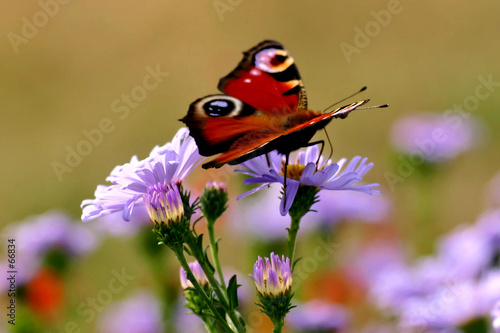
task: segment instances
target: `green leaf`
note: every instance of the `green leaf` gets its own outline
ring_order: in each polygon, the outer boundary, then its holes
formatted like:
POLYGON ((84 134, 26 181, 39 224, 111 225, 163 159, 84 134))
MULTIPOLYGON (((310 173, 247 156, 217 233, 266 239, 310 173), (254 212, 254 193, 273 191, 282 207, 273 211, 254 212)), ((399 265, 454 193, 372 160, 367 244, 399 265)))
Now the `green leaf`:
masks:
POLYGON ((230 280, 228 286, 227 290, 230 310, 231 309, 232 310, 238 307, 239 303, 238 299, 237 290, 240 285, 237 284, 237 276, 233 275, 230 280))

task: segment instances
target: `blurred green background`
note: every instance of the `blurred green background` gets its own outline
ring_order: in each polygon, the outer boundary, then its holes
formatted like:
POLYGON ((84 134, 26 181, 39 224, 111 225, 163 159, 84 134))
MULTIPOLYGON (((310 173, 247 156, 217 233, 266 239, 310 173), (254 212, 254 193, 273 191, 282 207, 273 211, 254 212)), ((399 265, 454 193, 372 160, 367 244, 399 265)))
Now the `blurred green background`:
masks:
MULTIPOLYGON (((403 225, 410 209, 404 205, 413 198, 411 186, 405 182, 391 192, 383 173, 396 169, 388 140, 392 123, 401 115, 417 111, 444 112, 474 94, 480 76, 500 83, 500 2, 477 1, 458 4, 454 1, 247 1, 69 1, 51 8, 52 14, 46 21, 36 15, 48 1, 3 1, 0 28, 3 37, 0 46, 0 101, 2 116, 0 127, 2 160, 0 209, 2 226, 54 208, 63 208, 78 219, 81 200, 92 197, 97 184, 101 184, 114 166, 127 162, 133 154, 144 159, 154 146, 170 141, 192 100, 216 92, 218 80, 234 68, 241 58, 241 53, 264 39, 273 39, 283 43, 295 59, 307 90, 310 108, 320 110, 366 85, 369 89, 360 98, 370 98, 373 104, 390 103, 390 108, 355 112, 345 121, 335 120, 328 127, 336 158, 359 155, 367 157, 376 164, 365 180, 381 183, 381 190, 395 201, 394 220, 403 225), (57 175, 53 163, 67 164, 68 149, 74 149, 86 139, 84 132, 98 128, 103 118, 112 121, 112 130, 67 172, 57 175), (169 74, 126 114, 113 111, 112 105, 142 84, 148 68, 157 68, 169 74), (356 44, 356 30, 378 26, 365 41, 366 45, 356 44), (395 10, 383 25, 376 23, 374 14, 389 8, 395 10), (343 42, 357 48, 357 52, 348 56, 340 49, 343 42), (26 27, 26 21, 33 22, 35 15, 40 27, 33 30, 26 27)), ((500 156, 499 113, 500 91, 497 87, 486 100, 482 100, 474 114, 486 124, 481 145, 458 158, 437 181, 438 217, 444 232, 459 223, 473 221, 484 207, 484 185, 499 169, 500 156)), ((86 283, 75 290, 76 298, 82 298, 109 278, 109 261, 118 267, 125 263, 140 276, 142 269, 129 249, 131 240, 112 240, 83 266, 75 281, 86 283)), ((209 176, 198 169, 190 182, 200 189, 209 176)), ((238 195, 240 178, 234 177, 232 185, 238 195)), ((146 273, 140 280, 149 280, 146 273)))

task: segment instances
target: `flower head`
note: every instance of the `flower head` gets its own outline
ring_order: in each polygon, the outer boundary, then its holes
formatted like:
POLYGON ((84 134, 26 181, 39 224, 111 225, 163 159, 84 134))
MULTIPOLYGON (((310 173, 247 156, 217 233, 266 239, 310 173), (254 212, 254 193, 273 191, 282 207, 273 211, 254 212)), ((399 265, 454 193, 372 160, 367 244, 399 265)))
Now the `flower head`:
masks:
MULTIPOLYGON (((190 269, 192 272, 197 282, 202 286, 206 286, 209 282, 206 275, 198 261, 195 261, 188 264, 190 269)), ((184 290, 188 288, 194 288, 192 282, 188 280, 187 275, 185 270, 181 266, 180 271, 180 277, 181 285, 184 290)))
POLYGON ((129 163, 116 167, 106 179, 113 184, 109 186, 99 185, 96 190, 94 199, 84 200, 81 205, 82 209, 82 221, 86 222, 96 218, 116 212, 122 212, 122 220, 129 221, 135 207, 145 205, 145 198, 158 199, 160 190, 166 188, 171 184, 181 183, 185 178, 202 160, 195 142, 190 136, 188 128, 181 128, 170 142, 161 147, 155 147, 147 158, 139 161, 135 155, 129 163))
POLYGON ((264 261, 260 256, 254 266, 254 274, 250 275, 255 282, 256 288, 260 295, 272 297, 291 292, 292 279, 292 275, 289 258, 285 258, 283 255, 281 260, 278 255, 271 252, 270 259, 266 257, 264 261))
POLYGON ((144 202, 152 222, 157 225, 162 224, 169 224, 177 222, 180 222, 184 214, 184 207, 180 193, 177 185, 171 184, 167 185, 160 183, 148 188, 148 193, 144 197, 144 202))
POLYGON ((452 122, 442 115, 427 113, 420 113, 418 114, 404 117, 397 121, 392 130, 392 142, 398 151, 408 154, 421 154, 424 160, 431 162, 442 162, 451 159, 474 146, 477 141, 477 123, 472 118, 462 119, 460 123, 452 122))
MULTIPOLYGON (((285 193, 282 197, 280 208, 281 215, 286 215, 294 202, 300 187, 306 187, 316 189, 314 195, 320 190, 349 190, 362 192, 368 194, 377 194, 380 192, 371 188, 380 184, 371 184, 355 186, 373 166, 373 163, 367 163, 367 159, 357 156, 347 163, 347 159, 341 159, 337 163, 333 163, 330 159, 326 160, 320 155, 318 146, 310 146, 304 151, 299 152, 296 163, 290 163, 287 168, 287 176, 285 193)), ((273 151, 267 155, 269 160, 264 156, 260 156, 243 163, 244 169, 235 170, 251 177, 244 180, 243 184, 260 184, 260 185, 238 197, 239 199, 251 194, 273 183, 279 183, 284 184, 284 157, 273 151)))

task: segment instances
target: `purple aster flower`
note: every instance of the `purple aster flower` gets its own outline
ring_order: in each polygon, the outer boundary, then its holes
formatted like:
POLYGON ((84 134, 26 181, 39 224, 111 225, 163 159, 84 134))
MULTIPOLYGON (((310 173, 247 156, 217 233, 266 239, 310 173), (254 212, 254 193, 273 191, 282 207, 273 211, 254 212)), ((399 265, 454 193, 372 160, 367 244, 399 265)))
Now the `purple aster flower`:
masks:
POLYGON ((287 293, 291 291, 292 281, 292 275, 289 258, 285 258, 283 255, 281 260, 278 255, 271 252, 270 259, 266 257, 264 261, 260 256, 254 266, 254 274, 250 275, 255 282, 256 288, 260 295, 272 297, 287 293))
POLYGON ((497 301, 491 312, 492 321, 492 325, 495 331, 495 333, 500 333, 500 300, 498 301, 497 301))
POLYGON ((398 120, 394 125, 391 137, 392 142, 398 151, 408 154, 420 154, 426 160, 430 162, 442 162, 451 159, 474 146, 477 141, 477 123, 470 118, 460 120, 462 122, 451 121, 442 115, 422 112, 414 115, 404 117, 398 120))
MULTIPOLYGON (((207 285, 209 282, 206 275, 198 261, 195 261, 188 264, 194 276, 198 283, 202 286, 207 285)), ((188 280, 187 275, 185 270, 181 266, 180 271, 180 277, 181 285, 183 289, 192 288, 194 288, 193 284, 188 280)))
POLYGON ((320 300, 314 300, 303 304, 300 304, 290 312, 287 322, 291 325, 292 328, 298 332, 347 332, 350 318, 349 312, 342 306, 325 302, 320 300))
POLYGON ((100 333, 114 333, 118 332, 125 333, 155 333, 163 331, 162 316, 160 301, 148 291, 136 291, 133 295, 122 301, 113 304, 107 307, 99 319, 98 327, 100 333))
POLYGON ((107 180, 113 184, 109 186, 98 185, 95 194, 95 199, 84 200, 81 206, 83 211, 82 221, 86 222, 96 218, 116 212, 122 212, 122 220, 129 221, 135 206, 144 206, 144 200, 156 190, 166 187, 170 184, 181 183, 185 178, 203 159, 199 154, 195 141, 190 137, 188 128, 181 128, 170 142, 161 147, 155 147, 147 158, 139 161, 135 155, 130 162, 114 168, 107 180))
MULTIPOLYGON (((315 187, 319 189, 332 190, 349 190, 362 192, 368 194, 378 194, 380 192, 371 188, 380 184, 372 184, 355 186, 373 166, 373 163, 366 163, 368 159, 357 156, 348 163, 346 159, 341 159, 337 163, 333 163, 330 159, 326 160, 321 156, 319 156, 319 149, 317 145, 307 148, 303 151, 298 152, 296 163, 290 163, 287 170, 287 180, 286 195, 282 196, 280 207, 280 213, 285 216, 292 205, 300 185, 315 187)), ((238 197, 240 199, 253 193, 273 183, 277 183, 284 184, 283 168, 284 158, 285 157, 274 151, 266 155, 263 155, 242 163, 243 169, 237 171, 245 174, 251 177, 244 180, 243 184, 260 184, 260 185, 238 197)))

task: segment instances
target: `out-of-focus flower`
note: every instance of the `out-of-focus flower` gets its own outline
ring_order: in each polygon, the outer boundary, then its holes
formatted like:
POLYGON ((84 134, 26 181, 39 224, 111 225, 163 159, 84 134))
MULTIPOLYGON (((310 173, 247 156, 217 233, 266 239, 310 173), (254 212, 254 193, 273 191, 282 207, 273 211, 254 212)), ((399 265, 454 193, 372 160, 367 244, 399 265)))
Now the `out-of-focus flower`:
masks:
POLYGON ((250 275, 255 282, 256 288, 260 295, 271 297, 291 292, 292 282, 292 275, 289 258, 285 258, 283 255, 281 260, 278 255, 271 252, 270 259, 266 257, 264 261, 260 256, 254 266, 254 274, 250 275))
MULTIPOLYGON (((373 166, 373 163, 366 163, 368 159, 357 156, 347 163, 347 159, 342 159, 335 163, 320 156, 318 146, 311 146, 299 152, 295 163, 289 163, 287 170, 287 182, 286 193, 282 197, 280 205, 280 214, 286 215, 293 203, 300 186, 306 186, 314 188, 318 190, 349 190, 362 192, 368 194, 377 194, 380 192, 371 188, 380 184, 371 184, 355 186, 373 166)), ((238 200, 257 191, 273 183, 277 183, 284 184, 284 157, 274 151, 266 155, 263 155, 242 163, 243 169, 235 170, 251 177, 242 182, 247 185, 250 184, 261 184, 253 189, 239 196, 238 200)))
POLYGON ((339 305, 329 303, 319 300, 315 300, 300 304, 294 309, 290 313, 287 321, 296 332, 315 332, 320 333, 335 332, 339 333, 347 331, 350 319, 350 314, 345 308, 339 305))
POLYGON ((492 321, 492 325, 495 331, 495 333, 500 333, 500 300, 498 300, 493 308, 491 312, 492 321))
MULTIPOLYGON (((209 281, 208 280, 198 261, 195 261, 188 264, 195 278, 200 285, 203 286, 207 285, 209 281)), ((180 271, 180 277, 181 285, 183 289, 192 288, 194 288, 193 284, 188 280, 187 275, 184 269, 181 266, 180 271)))
POLYGON ((179 301, 176 305, 174 309, 175 313, 175 324, 176 328, 175 332, 203 333, 206 333, 207 331, 201 318, 194 314, 192 310, 187 309, 180 298, 179 301))
MULTIPOLYGON (((243 237, 253 237, 258 240, 273 241, 281 240, 286 238, 288 234, 286 228, 290 227, 290 218, 287 216, 282 216, 276 206, 276 201, 280 195, 280 186, 277 184, 271 184, 268 189, 260 192, 245 201, 244 205, 237 205, 237 207, 232 206, 228 213, 231 215, 230 221, 235 221, 238 223, 230 223, 226 225, 231 231, 243 237)), ((307 223, 302 223, 300 229, 299 238, 316 227, 318 223, 310 218, 307 223)), ((313 217, 317 214, 310 214, 313 217)))
POLYGON ((500 297, 500 269, 498 261, 498 255, 500 247, 500 210, 486 211, 474 225, 460 226, 439 241, 436 254, 419 260, 411 266, 403 263, 379 267, 371 282, 370 294, 376 305, 390 315, 400 317, 400 330, 410 332, 472 332, 481 327, 480 331, 486 331, 487 319, 491 310, 500 297))
POLYGON ((162 312, 160 302, 154 295, 147 291, 137 291, 126 299, 122 301, 109 305, 104 311, 99 319, 98 330, 101 333, 155 333, 163 331, 162 316, 162 312))
POLYGON ((424 160, 431 162, 442 162, 451 159, 473 147, 477 143, 478 137, 477 123, 470 118, 461 118, 459 122, 447 118, 441 114, 423 113, 424 112, 403 117, 394 124, 391 136, 391 140, 396 149, 401 152, 409 155, 418 154, 422 156, 424 160))
POLYGON ((352 191, 321 191, 318 195, 320 200, 314 206, 315 213, 308 214, 302 219, 301 227, 309 223, 315 223, 317 220, 322 226, 331 227, 343 222, 356 221, 361 221, 369 223, 381 223, 388 217, 391 206, 389 199, 383 195, 371 196, 364 195, 363 193, 352 191))
POLYGON ((419 329, 423 332, 433 332, 440 328, 444 331, 466 327, 472 323, 484 321, 489 315, 491 310, 500 296, 500 272, 492 272, 479 281, 468 280, 460 281, 453 285, 445 285, 425 297, 407 299, 409 300, 403 304, 401 311, 401 327, 408 329, 419 329))
MULTIPOLYGON (((16 281, 18 286, 22 285, 30 280, 37 272, 44 263, 52 265, 57 269, 63 269, 66 267, 58 267, 64 265, 72 258, 81 257, 93 251, 99 243, 94 233, 64 213, 59 211, 50 211, 43 214, 29 217, 23 221, 9 225, 1 232, 9 239, 14 239, 16 247, 16 259, 15 268, 18 272, 16 281)), ((0 279, 0 291, 7 287, 7 281, 4 279, 0 279)), ((9 267, 6 261, 2 266, 9 267)))
POLYGON ((492 178, 489 182, 487 186, 486 200, 490 206, 500 207, 500 173, 497 174, 497 175, 492 178))
POLYGON ((107 186, 99 185, 96 190, 94 199, 87 199, 82 202, 82 221, 86 222, 99 217, 115 212, 122 212, 122 220, 129 221, 135 206, 144 206, 145 199, 152 189, 182 182, 185 178, 203 159, 199 154, 195 141, 190 137, 188 128, 181 128, 170 142, 161 147, 154 147, 148 158, 139 161, 135 155, 129 163, 116 167, 106 179, 114 185, 107 186))

